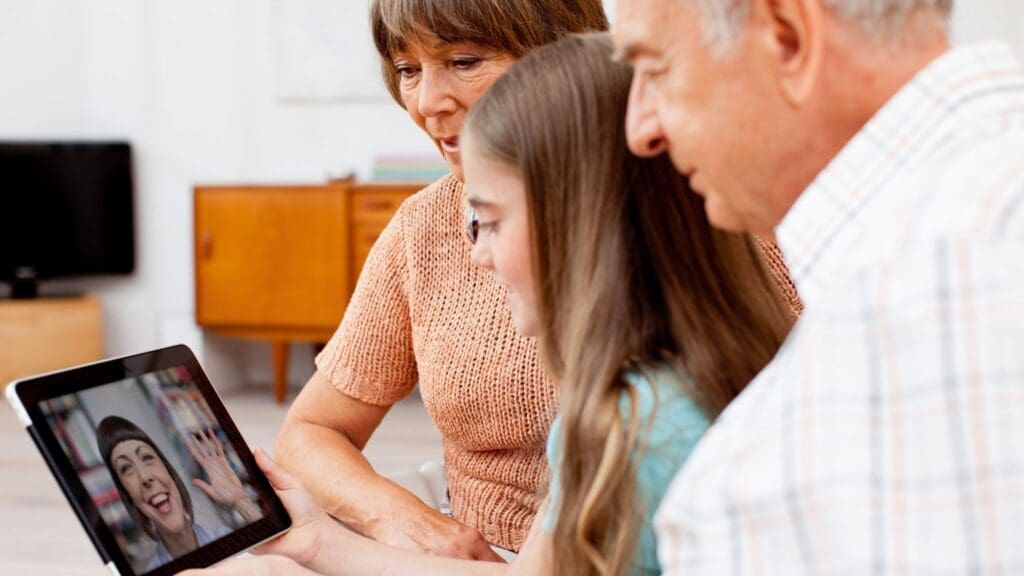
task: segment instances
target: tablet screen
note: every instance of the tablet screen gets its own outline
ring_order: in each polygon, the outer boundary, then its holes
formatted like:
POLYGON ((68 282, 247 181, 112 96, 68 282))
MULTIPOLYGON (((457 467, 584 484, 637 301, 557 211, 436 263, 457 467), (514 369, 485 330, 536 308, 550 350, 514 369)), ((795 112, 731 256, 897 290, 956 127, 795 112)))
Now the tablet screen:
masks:
POLYGON ((38 409, 99 514, 135 574, 146 574, 271 514, 275 504, 262 496, 229 438, 238 432, 225 430, 186 365, 177 365, 39 401, 38 409))

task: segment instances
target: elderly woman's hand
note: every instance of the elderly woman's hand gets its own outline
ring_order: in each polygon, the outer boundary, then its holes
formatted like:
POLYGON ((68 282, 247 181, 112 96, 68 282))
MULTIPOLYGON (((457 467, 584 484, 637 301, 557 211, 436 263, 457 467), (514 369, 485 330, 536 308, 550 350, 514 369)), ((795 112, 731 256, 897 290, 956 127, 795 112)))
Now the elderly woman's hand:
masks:
POLYGON ((304 566, 309 566, 314 563, 326 539, 348 533, 345 529, 321 509, 310 494, 297 479, 275 463, 263 449, 259 448, 254 451, 255 459, 284 505, 292 519, 292 527, 288 532, 258 547, 256 553, 263 554, 285 556, 295 560, 304 566))
MULTIPOLYGON (((277 464, 260 447, 254 451, 255 461, 266 476, 292 518, 292 527, 287 533, 257 548, 255 553, 289 557, 303 566, 324 572, 332 569, 338 558, 344 558, 346 562, 354 560, 356 556, 365 557, 370 549, 369 556, 379 555, 379 548, 367 547, 371 541, 351 531, 324 512, 298 479, 277 464)), ((396 532, 393 541, 378 540, 383 543, 442 556, 503 562, 477 531, 456 522, 436 512, 444 524, 404 524, 410 532, 396 532), (415 541, 409 538, 408 533, 419 538, 415 541)))
POLYGON ((412 550, 421 551, 434 555, 465 559, 504 562, 502 558, 495 553, 480 532, 456 521, 428 507, 414 517, 396 521, 382 526, 374 536, 376 540, 389 545, 412 550))

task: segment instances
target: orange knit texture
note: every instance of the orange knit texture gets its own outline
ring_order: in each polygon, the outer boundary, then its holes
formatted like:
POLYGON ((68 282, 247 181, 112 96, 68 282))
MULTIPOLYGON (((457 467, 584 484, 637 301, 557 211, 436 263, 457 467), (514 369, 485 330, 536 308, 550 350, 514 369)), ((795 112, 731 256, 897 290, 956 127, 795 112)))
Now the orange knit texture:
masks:
POLYGON ((465 196, 460 182, 449 175, 406 200, 373 247, 339 329, 316 361, 319 370, 339 391, 366 403, 385 406, 398 402, 418 384, 427 410, 442 433, 446 471, 454 518, 480 531, 491 544, 518 551, 539 508, 539 494, 548 475, 544 452, 547 434, 557 410, 557 390, 544 374, 535 342, 516 333, 505 301, 506 291, 493 280, 491 273, 470 263, 471 245, 465 232, 465 196))
MULTIPOLYGON (((547 474, 545 442, 557 409, 557 388, 544 374, 535 341, 516 334, 505 300, 506 290, 493 280, 491 273, 470 263, 471 245, 465 232, 465 195, 460 181, 448 175, 406 200, 373 246, 339 329, 316 360, 318 370, 341 392, 368 404, 388 406, 407 396, 418 382, 426 408, 442 433, 446 473, 454 518, 480 531, 491 544, 518 552, 537 512, 547 474)), ((796 314, 802 307, 779 251, 771 242, 760 241, 768 266, 796 314)))
POLYGON ((803 305, 794 283, 790 275, 789 270, 783 259, 783 255, 777 245, 768 240, 758 237, 757 240, 762 252, 765 261, 781 295, 789 306, 794 316, 799 317, 803 310, 803 305))

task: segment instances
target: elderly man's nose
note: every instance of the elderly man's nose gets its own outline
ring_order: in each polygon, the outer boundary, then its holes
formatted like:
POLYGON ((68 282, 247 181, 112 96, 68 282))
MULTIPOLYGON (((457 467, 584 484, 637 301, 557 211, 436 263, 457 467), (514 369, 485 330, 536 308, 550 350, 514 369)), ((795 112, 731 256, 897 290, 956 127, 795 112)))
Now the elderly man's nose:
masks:
POLYGON ((647 120, 640 120, 642 121, 632 122, 627 128, 627 133, 628 145, 631 151, 634 154, 640 157, 652 157, 657 156, 666 150, 667 145, 666 141, 661 133, 660 127, 655 121, 647 120))
POLYGON ((651 100, 643 79, 638 75, 634 80, 630 90, 626 121, 627 142, 630 149, 635 155, 642 157, 658 156, 666 149, 666 143, 659 119, 654 108, 651 104, 651 100))

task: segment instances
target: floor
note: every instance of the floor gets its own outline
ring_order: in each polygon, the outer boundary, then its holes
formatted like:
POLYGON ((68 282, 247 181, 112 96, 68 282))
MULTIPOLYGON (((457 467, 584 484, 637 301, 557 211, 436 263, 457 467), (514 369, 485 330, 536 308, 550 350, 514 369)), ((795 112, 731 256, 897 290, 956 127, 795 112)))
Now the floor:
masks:
MULTIPOLYGON (((0 403, 0 439, 0 534, 8 535, 0 539, 0 576, 95 576, 108 575, 78 521, 27 434, 5 402, 0 403)), ((366 448, 366 456, 381 474, 389 476, 410 470, 427 460, 441 461, 440 437, 416 394, 393 408, 366 448)), ((254 389, 225 396, 225 404, 251 447, 261 446, 270 448, 286 410, 272 402, 270 390, 254 389)))

